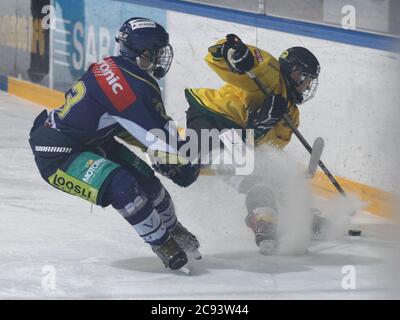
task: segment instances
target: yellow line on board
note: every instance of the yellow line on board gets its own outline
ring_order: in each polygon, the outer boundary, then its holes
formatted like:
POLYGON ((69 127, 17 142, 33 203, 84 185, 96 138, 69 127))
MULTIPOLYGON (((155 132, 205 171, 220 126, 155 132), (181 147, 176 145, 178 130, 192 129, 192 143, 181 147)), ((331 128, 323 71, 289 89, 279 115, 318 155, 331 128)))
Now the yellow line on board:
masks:
MULTIPOLYGON (((388 218, 394 218, 394 204, 399 197, 394 194, 356 182, 346 178, 340 177, 335 177, 339 183, 347 193, 352 194, 366 203, 364 210, 381 217, 388 218)), ((64 102, 64 93, 59 91, 47 88, 46 87, 10 77, 8 77, 8 92, 13 95, 26 99, 50 109, 54 109, 60 107, 64 102)), ((336 190, 325 175, 321 172, 317 172, 312 182, 313 191, 317 194, 327 198, 333 197, 339 193, 336 190)), ((213 171, 209 169, 201 169, 201 175, 214 175, 213 171)), ((179 133, 182 134, 184 129, 178 128, 179 133)))
MULTIPOLYGON (((394 219, 395 215, 395 208, 396 198, 398 202, 398 197, 394 194, 387 192, 341 177, 334 177, 343 188, 349 196, 352 195, 361 200, 364 204, 363 210, 383 218, 394 219)), ((313 193, 327 199, 340 195, 338 192, 328 179, 323 172, 317 172, 311 184, 313 193)), ((202 169, 200 174, 203 176, 212 176, 216 175, 215 171, 209 168, 202 169)))
POLYGON ((64 101, 64 93, 36 84, 26 81, 8 77, 8 93, 31 101, 38 104, 42 105, 44 107, 54 109, 59 107, 63 105, 64 101))
MULTIPOLYGON (((394 194, 357 182, 341 177, 334 177, 338 182, 349 195, 353 195, 365 202, 364 210, 384 218, 394 218, 395 210, 395 204, 398 200, 398 196, 394 194)), ((330 182, 323 172, 318 171, 315 176, 312 182, 313 190, 318 194, 327 198, 332 197, 338 194, 337 190, 335 188, 330 182)))

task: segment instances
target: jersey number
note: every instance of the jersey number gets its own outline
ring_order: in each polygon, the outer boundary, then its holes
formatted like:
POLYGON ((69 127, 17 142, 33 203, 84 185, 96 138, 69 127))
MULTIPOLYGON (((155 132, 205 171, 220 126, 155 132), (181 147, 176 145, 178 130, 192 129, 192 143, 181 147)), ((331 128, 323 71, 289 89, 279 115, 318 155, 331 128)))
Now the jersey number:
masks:
POLYGON ((66 95, 65 102, 64 106, 58 111, 58 116, 61 120, 62 119, 69 113, 70 109, 84 98, 86 92, 86 88, 83 82, 81 81, 80 81, 76 83, 69 89, 69 91, 66 95))

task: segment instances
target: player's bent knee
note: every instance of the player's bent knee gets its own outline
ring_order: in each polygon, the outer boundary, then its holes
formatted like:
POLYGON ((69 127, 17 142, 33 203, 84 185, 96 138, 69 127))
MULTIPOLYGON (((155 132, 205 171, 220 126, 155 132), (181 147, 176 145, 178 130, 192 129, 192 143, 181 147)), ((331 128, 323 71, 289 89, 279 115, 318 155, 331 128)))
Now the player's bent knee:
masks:
POLYGON ((151 205, 146 195, 133 176, 125 169, 121 169, 114 175, 108 185, 104 195, 106 201, 110 204, 127 220, 132 224, 138 219, 143 219, 142 215, 147 216, 152 210, 151 205))
POLYGON ((271 188, 264 184, 258 184, 248 191, 246 194, 245 204, 248 212, 251 212, 258 208, 266 207, 274 209, 274 211, 277 211, 277 205, 275 199, 274 194, 271 188))

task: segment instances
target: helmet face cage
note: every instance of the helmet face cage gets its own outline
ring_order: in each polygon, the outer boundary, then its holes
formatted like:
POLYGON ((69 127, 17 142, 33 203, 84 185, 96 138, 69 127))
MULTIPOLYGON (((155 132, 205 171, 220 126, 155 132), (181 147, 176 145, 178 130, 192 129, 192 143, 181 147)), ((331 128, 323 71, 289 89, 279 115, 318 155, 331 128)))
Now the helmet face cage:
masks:
POLYGON ((170 67, 173 59, 173 51, 172 46, 169 44, 165 46, 158 49, 156 54, 155 57, 153 73, 154 77, 158 79, 164 77, 169 70, 170 67))
POLYGON ((315 96, 318 86, 318 74, 312 74, 308 72, 300 70, 304 69, 300 66, 298 67, 294 67, 292 71, 292 72, 299 71, 300 71, 300 75, 300 76, 297 81, 294 80, 292 76, 289 75, 294 85, 293 85, 298 94, 301 98, 300 101, 296 101, 296 103, 301 104, 309 100, 315 96), (299 90, 299 87, 301 87, 305 85, 306 82, 306 87, 299 90))
POLYGON ((151 52, 147 50, 143 51, 138 55, 136 55, 136 64, 143 70, 148 72, 152 72, 153 76, 159 79, 165 76, 169 69, 171 65, 173 58, 173 51, 172 46, 168 44, 168 45, 156 49, 151 52))
POLYGON ((302 101, 298 104, 301 104, 311 99, 315 96, 318 87, 319 81, 318 83, 318 78, 313 75, 309 74, 310 73, 303 72, 301 76, 301 80, 300 86, 307 78, 312 80, 311 81, 303 92, 299 92, 302 96, 302 101))

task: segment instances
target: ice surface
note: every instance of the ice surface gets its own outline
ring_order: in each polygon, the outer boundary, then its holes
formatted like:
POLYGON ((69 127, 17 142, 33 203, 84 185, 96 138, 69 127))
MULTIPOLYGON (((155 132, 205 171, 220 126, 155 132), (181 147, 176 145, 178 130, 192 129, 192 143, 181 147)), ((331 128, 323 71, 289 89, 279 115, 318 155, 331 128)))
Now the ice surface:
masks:
POLYGON ((396 231, 387 221, 367 214, 359 214, 352 219, 353 227, 363 229, 362 238, 337 237, 328 241, 313 242, 307 255, 291 256, 263 256, 258 253, 251 233, 244 223, 245 211, 244 196, 232 192, 223 181, 215 177, 203 176, 190 188, 182 189, 163 179, 175 202, 178 214, 182 222, 196 234, 201 242, 203 259, 192 264, 193 275, 189 277, 166 270, 147 245, 136 235, 134 231, 112 208, 103 209, 94 207, 84 201, 53 189, 42 180, 37 171, 28 142, 28 134, 34 118, 42 109, 30 103, 1 93, 0 98, 0 298, 33 298, 46 299, 53 298, 160 299, 230 299, 333 298, 353 299, 358 298, 399 298, 399 291, 394 277, 395 265, 390 262, 397 243, 389 236, 396 231), (346 290, 342 288, 342 268, 347 265, 355 266, 357 290, 346 290), (49 267, 56 272, 54 287, 46 286, 49 267))

